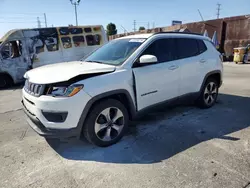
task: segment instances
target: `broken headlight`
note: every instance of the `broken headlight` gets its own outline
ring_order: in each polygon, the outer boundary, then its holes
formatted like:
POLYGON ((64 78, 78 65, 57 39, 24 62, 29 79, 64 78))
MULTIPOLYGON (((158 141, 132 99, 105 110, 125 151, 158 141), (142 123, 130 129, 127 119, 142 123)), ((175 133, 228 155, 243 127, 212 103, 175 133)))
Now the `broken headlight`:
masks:
POLYGON ((81 85, 77 84, 79 85, 63 86, 51 86, 48 90, 47 94, 50 95, 54 96, 57 97, 55 96, 67 97, 71 97, 75 95, 82 89, 83 89, 83 85, 81 85))

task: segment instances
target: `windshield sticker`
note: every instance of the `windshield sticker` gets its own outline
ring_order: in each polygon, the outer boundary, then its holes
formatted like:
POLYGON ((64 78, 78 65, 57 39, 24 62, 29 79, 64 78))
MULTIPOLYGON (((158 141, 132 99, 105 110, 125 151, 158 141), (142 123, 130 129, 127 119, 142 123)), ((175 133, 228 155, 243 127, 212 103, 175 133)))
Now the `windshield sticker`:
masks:
POLYGON ((147 39, 132 39, 128 42, 135 42, 142 43, 147 39))

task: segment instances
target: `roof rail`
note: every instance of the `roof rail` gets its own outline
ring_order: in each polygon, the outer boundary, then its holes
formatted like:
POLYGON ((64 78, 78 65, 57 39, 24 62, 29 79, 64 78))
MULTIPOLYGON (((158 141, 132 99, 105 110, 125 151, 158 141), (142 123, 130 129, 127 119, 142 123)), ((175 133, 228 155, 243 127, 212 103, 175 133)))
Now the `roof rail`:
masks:
POLYGON ((193 35, 204 36, 202 34, 196 33, 184 32, 180 32, 172 31, 174 32, 171 31, 167 32, 157 32, 153 34, 188 34, 193 35))

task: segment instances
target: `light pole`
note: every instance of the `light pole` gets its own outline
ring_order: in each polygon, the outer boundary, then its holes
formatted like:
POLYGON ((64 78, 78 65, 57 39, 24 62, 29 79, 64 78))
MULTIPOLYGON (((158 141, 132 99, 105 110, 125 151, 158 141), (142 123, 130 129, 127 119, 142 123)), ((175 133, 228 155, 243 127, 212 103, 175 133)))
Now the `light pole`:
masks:
POLYGON ((70 0, 71 4, 74 5, 75 9, 76 25, 77 26, 78 26, 78 22, 77 13, 77 7, 80 3, 81 0, 70 0))

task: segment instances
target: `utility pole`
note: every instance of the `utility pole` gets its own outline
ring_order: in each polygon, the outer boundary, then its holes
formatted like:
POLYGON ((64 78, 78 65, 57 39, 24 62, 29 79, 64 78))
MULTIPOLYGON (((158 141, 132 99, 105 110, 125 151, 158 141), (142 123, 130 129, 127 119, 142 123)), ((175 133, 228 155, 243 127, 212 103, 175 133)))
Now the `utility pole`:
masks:
POLYGON ((148 29, 150 29, 150 23, 148 21, 148 29))
POLYGON ((153 22, 152 27, 153 25, 153 30, 155 27, 155 22, 153 22))
POLYGON ((47 27, 47 20, 46 13, 44 13, 44 17, 45 23, 46 29, 47 27))
POLYGON ((135 19, 133 23, 134 27, 134 32, 136 32, 136 21, 135 19))
POLYGON ((217 18, 218 20, 220 16, 220 12, 221 8, 220 9, 221 5, 220 3, 217 3, 217 18))
POLYGON ((37 19, 38 28, 41 28, 41 22, 38 16, 37 19))
POLYGON ((70 0, 71 4, 75 7, 75 14, 76 22, 76 26, 78 26, 78 22, 77 11, 77 7, 80 3, 81 0, 73 0, 75 1, 71 0, 70 0))

